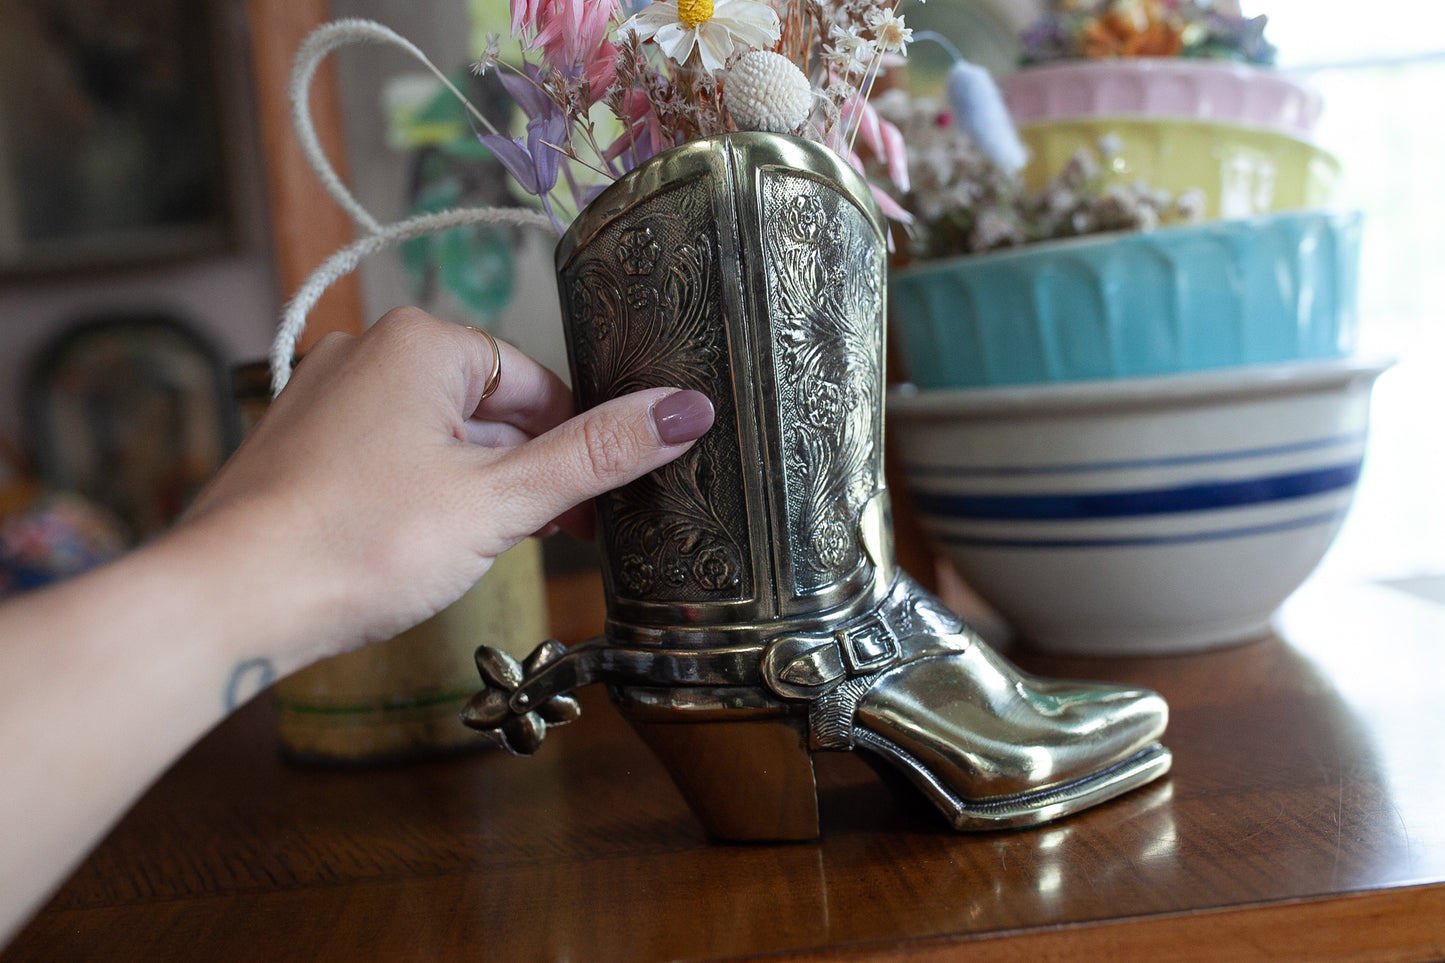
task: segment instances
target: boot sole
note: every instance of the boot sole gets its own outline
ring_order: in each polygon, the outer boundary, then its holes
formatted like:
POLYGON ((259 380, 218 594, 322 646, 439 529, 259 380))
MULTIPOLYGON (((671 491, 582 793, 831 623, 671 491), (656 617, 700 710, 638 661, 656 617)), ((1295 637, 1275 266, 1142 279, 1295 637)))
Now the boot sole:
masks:
POLYGON ((875 753, 891 764, 930 799, 955 830, 972 831, 1027 827, 1052 821, 1106 801, 1159 778, 1170 770, 1172 753, 1160 743, 1155 743, 1116 763, 1066 783, 1021 793, 977 799, 963 798, 951 791, 914 757, 891 741, 868 730, 858 729, 854 734, 856 746, 875 753))

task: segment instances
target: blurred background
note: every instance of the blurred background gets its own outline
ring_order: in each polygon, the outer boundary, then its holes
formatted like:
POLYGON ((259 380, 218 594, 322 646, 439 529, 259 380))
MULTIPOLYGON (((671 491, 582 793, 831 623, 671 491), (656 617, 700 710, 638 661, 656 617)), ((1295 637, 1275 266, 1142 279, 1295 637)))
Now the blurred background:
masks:
MULTIPOLYGON (((231 369, 264 356, 292 280, 283 257, 314 225, 279 217, 276 191, 268 185, 268 116, 258 94, 255 0, 0 0, 0 303, 0 516, 10 520, 39 499, 77 491, 83 501, 51 500, 8 537, 18 551, 57 551, 78 568, 165 527, 239 437, 231 398, 231 369)), ((1400 358, 1377 387, 1372 445, 1356 505, 1319 576, 1400 580, 1429 591, 1445 564, 1445 506, 1434 496, 1445 465, 1435 420, 1445 398, 1439 363, 1445 338, 1434 318, 1439 254, 1445 248, 1444 129, 1431 118, 1445 82, 1445 12, 1434 0, 1385 0, 1367 7, 1330 0, 1244 2, 1244 14, 1266 14, 1281 68, 1305 75, 1323 92, 1325 107, 1315 139, 1343 163, 1341 205, 1366 212, 1361 307, 1363 351, 1400 358)), ((344 159, 355 194, 384 222, 437 202, 438 160, 398 116, 417 109, 416 65, 400 54, 369 48, 336 57, 344 159)), ((505 282, 459 304, 402 257, 375 258, 360 276, 360 315, 368 320, 398 304, 420 300, 449 317, 479 311, 498 333, 565 372, 547 239, 479 237, 469 240, 469 262, 489 265, 505 282)), ((505 0, 332 0, 330 15, 373 17, 413 40, 446 69, 463 67, 475 51, 478 22, 505 29, 505 0)), ((1016 62, 1018 32, 1038 11, 1031 0, 904 0, 911 26, 943 32, 972 60, 1004 72, 1016 62)), ((921 77, 939 53, 920 43, 914 54, 921 77)), ((444 200, 473 200, 487 185, 471 184, 444 200)))

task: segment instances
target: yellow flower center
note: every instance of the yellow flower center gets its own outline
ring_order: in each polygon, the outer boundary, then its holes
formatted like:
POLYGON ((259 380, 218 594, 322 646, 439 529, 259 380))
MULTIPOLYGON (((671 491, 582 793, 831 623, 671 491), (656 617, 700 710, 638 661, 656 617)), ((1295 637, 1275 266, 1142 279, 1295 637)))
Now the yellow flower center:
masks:
POLYGON ((695 27, 709 20, 713 16, 714 10, 713 0, 678 0, 679 20, 689 27, 695 27))

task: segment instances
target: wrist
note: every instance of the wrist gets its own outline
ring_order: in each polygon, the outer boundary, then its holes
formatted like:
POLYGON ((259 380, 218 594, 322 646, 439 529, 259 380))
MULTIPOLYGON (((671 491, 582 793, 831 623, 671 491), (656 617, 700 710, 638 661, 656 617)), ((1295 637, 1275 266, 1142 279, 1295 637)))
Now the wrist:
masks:
POLYGON ((203 634, 225 666, 267 665, 267 673, 279 678, 337 650, 346 642, 341 631, 348 606, 341 581, 308 551, 310 540, 260 505, 238 504, 185 521, 144 551, 149 557, 140 560, 177 581, 175 593, 191 607, 188 617, 206 628, 203 634))

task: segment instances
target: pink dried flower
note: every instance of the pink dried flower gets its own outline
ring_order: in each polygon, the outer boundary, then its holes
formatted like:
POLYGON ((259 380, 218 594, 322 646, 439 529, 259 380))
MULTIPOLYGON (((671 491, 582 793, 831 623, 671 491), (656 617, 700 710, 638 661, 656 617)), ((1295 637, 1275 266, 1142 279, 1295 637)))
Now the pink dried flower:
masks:
POLYGON ((859 138, 883 163, 890 181, 903 193, 907 193, 910 188, 907 151, 903 136, 897 126, 881 117, 872 101, 864 101, 855 96, 843 107, 844 115, 855 118, 859 138))
POLYGON ((511 0, 511 32, 513 37, 535 34, 538 30, 537 19, 540 9, 548 0, 511 0))
POLYGON ((600 101, 616 81, 616 64, 619 50, 611 41, 605 40, 596 49, 596 57, 585 65, 584 76, 589 88, 588 104, 590 106, 600 101))
POLYGON ((569 68, 611 59, 616 50, 606 39, 614 15, 618 9, 616 0, 542 0, 542 4, 534 19, 535 33, 529 45, 531 49, 542 49, 548 63, 554 67, 569 68), (605 42, 612 52, 604 53, 601 49, 605 42))

